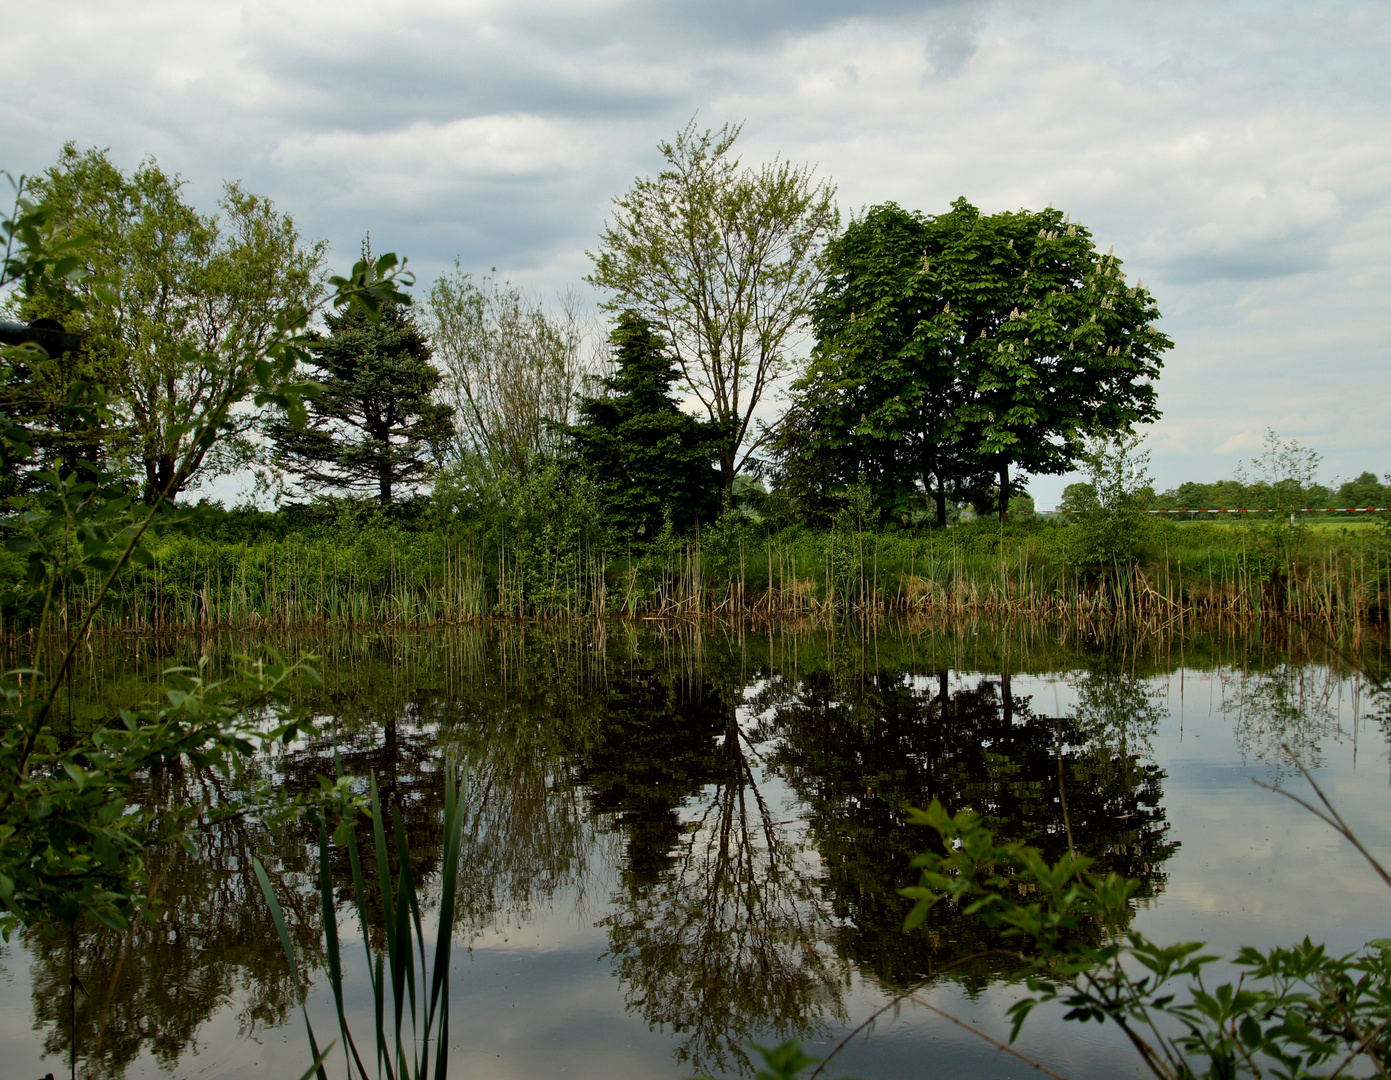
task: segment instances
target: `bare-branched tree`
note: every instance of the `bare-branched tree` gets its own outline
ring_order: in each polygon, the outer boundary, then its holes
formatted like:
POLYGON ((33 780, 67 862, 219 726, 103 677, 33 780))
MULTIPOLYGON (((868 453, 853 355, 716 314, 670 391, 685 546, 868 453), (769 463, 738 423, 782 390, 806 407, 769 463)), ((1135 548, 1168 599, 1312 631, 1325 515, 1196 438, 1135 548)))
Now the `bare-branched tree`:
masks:
POLYGON ((483 465, 496 474, 525 475, 535 457, 552 449, 560 427, 571 422, 574 395, 588 369, 585 350, 586 328, 576 296, 563 294, 558 315, 515 286, 489 277, 477 278, 456 266, 438 279, 431 290, 427 319, 436 359, 445 373, 443 394, 457 416, 456 456, 483 465))
POLYGON ((824 277, 823 246, 840 228, 834 184, 813 179, 814 169, 777 160, 755 169, 742 169, 731 151, 741 127, 726 124, 717 132, 697 130, 694 118, 672 143, 658 144, 668 166, 654 178, 638 178, 630 191, 614 200, 614 215, 601 235, 589 282, 610 292, 609 310, 634 310, 660 326, 671 341, 689 391, 726 434, 721 459, 722 485, 728 505, 737 473, 749 466, 778 424, 756 424, 756 414, 778 379, 792 371, 811 305, 824 277))

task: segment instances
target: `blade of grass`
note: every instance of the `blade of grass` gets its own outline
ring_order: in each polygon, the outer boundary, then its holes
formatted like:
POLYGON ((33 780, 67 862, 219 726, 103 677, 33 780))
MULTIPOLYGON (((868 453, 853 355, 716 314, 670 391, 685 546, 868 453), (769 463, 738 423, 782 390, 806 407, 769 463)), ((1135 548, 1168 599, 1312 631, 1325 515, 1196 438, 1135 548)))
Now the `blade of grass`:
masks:
POLYGON ((395 960, 399 974, 396 991, 396 1007, 398 1054, 403 1063, 409 1059, 406 1050, 407 1041, 401 1039, 404 1019, 408 1019, 410 1026, 409 1044, 412 1076, 419 1076, 419 1063, 417 1013, 415 942, 413 935, 412 915, 416 899, 409 851, 405 835, 403 820, 398 809, 393 808, 393 826, 398 855, 398 869, 396 911, 395 960))
MULTIPOLYGON (((379 965, 371 947, 370 928, 367 909, 367 893, 355 827, 346 831, 346 842, 348 850, 357 911, 367 965, 367 971, 373 994, 378 1068, 379 1074, 383 1067, 383 1050, 385 1046, 384 1017, 384 986, 379 965)), ((379 815, 379 801, 374 776, 371 781, 372 803, 372 815, 379 815)), ((344 776, 341 760, 335 745, 334 754, 336 776, 340 779, 344 776)), ((387 1070, 390 1077, 392 1073, 388 1064, 387 1070)))
POLYGON ((314 1070, 319 1080, 328 1080, 322 1065, 324 1055, 320 1053, 304 1001, 305 989, 299 975, 293 947, 281 909, 272 889, 267 875, 259 858, 254 858, 253 863, 254 871, 271 912, 273 922, 277 929, 290 969, 296 991, 301 997, 301 1006, 312 1051, 318 1064, 314 1070))
POLYGON ((301 1077, 300 1080, 310 1080, 316 1073, 321 1077, 325 1074, 322 1065, 328 1054, 336 1043, 330 1043, 321 1054, 317 1054, 314 1061, 301 1077))
POLYGON ((322 817, 319 821, 319 886, 330 981, 340 1028, 346 1051, 350 1053, 362 1080, 368 1080, 368 1076, 348 1027, 343 999, 340 948, 337 926, 336 906, 333 899, 328 830, 322 817))
POLYGON ((447 762, 445 774, 444 849, 439 916, 429 1011, 429 1017, 439 1016, 436 1052, 436 1080, 445 1080, 447 1072, 449 997, 448 993, 453 919, 457 887, 458 863, 462 835, 459 799, 463 777, 457 774, 452 762, 447 762))

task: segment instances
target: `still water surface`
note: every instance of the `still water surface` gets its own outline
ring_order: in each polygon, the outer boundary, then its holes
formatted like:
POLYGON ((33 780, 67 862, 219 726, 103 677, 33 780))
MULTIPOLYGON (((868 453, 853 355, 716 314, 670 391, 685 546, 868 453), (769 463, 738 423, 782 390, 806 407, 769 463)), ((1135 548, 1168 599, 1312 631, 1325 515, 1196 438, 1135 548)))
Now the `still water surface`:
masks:
MULTIPOLYGON (((377 774, 389 803, 400 808, 433 897, 440 768, 447 749, 470 761, 452 989, 451 1071, 464 1078, 749 1076, 746 1045, 799 1035, 822 1056, 902 989, 991 944, 977 929, 942 913, 913 935, 902 932, 910 860, 928 838, 903 822, 903 808, 932 801, 986 812, 1000 830, 1060 855, 1067 845, 1058 794, 1061 769, 1077 846, 1143 883, 1134 925, 1159 940, 1207 940, 1220 952, 1314 936, 1346 951, 1391 932, 1386 893, 1351 849, 1293 802, 1253 785, 1253 779, 1299 786, 1279 745, 1293 746, 1375 853, 1391 854, 1387 704, 1335 650, 1290 627, 1112 636, 1043 625, 979 623, 759 629, 666 624, 565 630, 507 627, 428 635, 380 634, 268 643, 318 653, 324 685, 304 690, 325 736, 258 764, 290 788, 312 786, 338 746, 348 772, 377 774)), ((66 1075, 71 1044, 69 965, 87 992, 75 1001, 78 1075, 97 1077, 299 1077, 309 1060, 289 974, 249 866, 258 855, 277 878, 302 954, 316 963, 310 1012, 331 1031, 308 828, 271 832, 242 822, 202 834, 196 854, 158 851, 152 859, 166 904, 157 925, 56 939, 27 935, 0 951, 0 1076, 66 1075)), ((841 1051, 833 1074, 871 1078, 1040 1075, 975 1038, 969 1028, 1005 1035, 1002 1013, 1019 994, 996 959, 952 968, 841 1051)), ((267 641, 175 639, 95 648, 69 703, 75 725, 109 713, 163 666, 266 649, 267 641)), ((1069 1078, 1140 1075, 1112 1031, 1039 1011, 1018 1047, 1069 1078)), ((161 799, 221 799, 220 778, 189 775, 160 789, 161 799)), ((365 972, 348 968, 358 1032, 371 1030, 365 972)), ((1368 671, 1386 667, 1384 644, 1363 652, 1368 671)), ((359 932, 345 902, 339 922, 350 939, 359 932)))

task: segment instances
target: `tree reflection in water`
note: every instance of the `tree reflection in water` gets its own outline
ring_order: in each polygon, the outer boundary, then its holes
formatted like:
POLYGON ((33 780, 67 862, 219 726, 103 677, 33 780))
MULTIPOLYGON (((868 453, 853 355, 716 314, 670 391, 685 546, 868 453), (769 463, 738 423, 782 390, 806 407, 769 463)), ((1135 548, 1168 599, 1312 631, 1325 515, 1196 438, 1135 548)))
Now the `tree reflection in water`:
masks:
POLYGON ((938 800, 952 812, 970 807, 985 815, 1000 836, 1022 839, 1057 859, 1067 849, 1058 775, 1062 774, 1076 848, 1098 857, 1100 866, 1143 880, 1142 899, 1163 887, 1163 863, 1178 846, 1169 840, 1160 798, 1163 773, 1144 758, 1146 722, 1126 724, 1126 735, 1118 739, 1115 725, 1130 714, 1107 711, 1101 691, 1109 676, 1091 673, 1088 718, 1036 716, 1029 698, 1014 694, 1010 677, 972 677, 954 687, 946 670, 925 679, 900 670, 884 670, 848 681, 823 671, 771 683, 763 693, 777 747, 772 759, 807 805, 810 837, 826 862, 822 891, 838 924, 833 936, 835 950, 890 987, 905 987, 941 972, 975 994, 993 979, 1011 974, 1013 964, 990 951, 1005 944, 946 904, 937 906, 922 932, 907 937, 901 929, 909 906, 896 891, 917 879, 909 861, 930 842, 922 830, 905 824, 904 809, 938 800))
MULTIPOLYGON (((1007 675, 952 675, 950 671, 996 671, 1029 652, 1001 634, 883 637, 868 648, 837 648, 830 634, 745 639, 692 630, 662 635, 509 628, 438 636, 325 639, 324 686, 305 690, 325 735, 262 763, 266 774, 299 791, 334 773, 335 748, 347 773, 377 775, 387 806, 401 811, 420 879, 436 874, 440 762, 450 748, 470 762, 457 932, 464 939, 523 922, 562 896, 595 909, 628 1007, 677 1036, 677 1054, 695 1070, 747 1070, 746 1042, 811 1034, 842 1016, 855 971, 897 988, 939 972, 973 992, 1012 971, 998 955, 947 967, 999 944, 948 907, 937 908, 925 934, 902 933, 907 906, 896 889, 917 879, 908 864, 929 837, 904 823, 903 810, 938 799, 953 810, 970 805, 988 816, 999 834, 1036 844, 1055 858, 1067 848, 1058 781, 1063 778, 1076 847, 1146 884, 1141 897, 1157 894, 1173 850, 1160 800, 1163 774, 1150 760, 1149 743, 1162 715, 1152 676, 1169 662, 1158 649, 1146 665, 1095 645, 1040 634, 1039 667, 1066 670, 1075 709, 1050 717, 1007 675), (591 896, 589 869, 608 858, 619 872, 612 896, 591 896)), ((246 1035, 281 1022, 296 1003, 266 911, 245 873, 253 854, 279 870, 300 956, 315 957, 320 942, 308 870, 315 835, 309 825, 268 833, 242 821, 206 831, 194 853, 154 853, 167 906, 123 935, 83 930, 76 965, 91 998, 78 1000, 78 1046, 95 1076, 117 1078, 144 1048, 170 1067, 197 1044, 200 1027, 221 1010, 233 1009, 246 1035)), ((33 938, 35 1015, 53 1054, 68 1048, 68 941, 33 938)), ((169 776, 154 798, 223 798, 201 779, 169 776)), ((335 886, 346 900, 350 873, 345 858, 333 864, 335 886)))
POLYGON ((754 1036, 805 1034, 843 1013, 844 965, 823 951, 822 915, 816 900, 816 878, 770 803, 768 774, 759 762, 758 730, 742 717, 743 681, 715 669, 708 656, 700 685, 683 684, 656 670, 643 671, 620 698, 611 701, 607 737, 587 775, 596 810, 607 814, 628 839, 621 883, 603 924, 628 1007, 639 1010, 649 1024, 664 1026, 681 1035, 676 1057, 700 1070, 750 1069, 744 1047, 754 1036))
MULTIPOLYGON (((288 913, 297 951, 311 972, 324 962, 316 907, 304 899, 313 884, 308 862, 297 840, 236 820, 223 821, 196 834, 194 849, 160 848, 147 855, 158 902, 149 921, 138 917, 120 934, 98 926, 80 926, 70 935, 47 936, 30 931, 22 938, 32 958, 32 991, 36 1026, 44 1029, 44 1052, 66 1060, 75 1042, 84 1076, 118 1079, 143 1051, 171 1071, 184 1055, 197 1048, 199 1029, 217 1014, 233 1009, 240 1037, 256 1037, 258 1032, 281 1025, 299 1001, 272 921, 251 872, 251 857, 259 855, 295 906, 288 913), (72 999, 68 980, 73 969, 85 990, 72 999)), ((188 777, 174 770, 155 778, 146 798, 164 806, 176 799, 200 799, 213 806, 215 776, 188 777)))

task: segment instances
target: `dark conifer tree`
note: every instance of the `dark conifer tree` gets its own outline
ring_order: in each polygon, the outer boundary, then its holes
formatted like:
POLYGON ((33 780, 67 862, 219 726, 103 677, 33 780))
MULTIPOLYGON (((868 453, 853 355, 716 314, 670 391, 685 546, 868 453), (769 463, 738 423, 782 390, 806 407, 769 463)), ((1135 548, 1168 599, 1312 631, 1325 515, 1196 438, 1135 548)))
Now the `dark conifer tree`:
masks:
POLYGON ((355 308, 326 316, 330 334, 313 348, 316 359, 310 376, 322 385, 321 393, 308 401, 309 422, 300 430, 280 421, 271 428, 278 463, 311 490, 370 490, 384 507, 400 496, 399 488, 429 480, 436 471, 438 458, 452 433, 453 409, 434 400, 442 375, 430 362, 431 350, 408 312, 398 305, 385 305, 377 322, 355 308))
POLYGON ((606 395, 580 398, 580 423, 568 428, 579 456, 599 484, 604 513, 619 535, 641 542, 658 534, 667 515, 679 531, 716 517, 720 508, 719 475, 714 468, 724 436, 714 424, 702 422, 682 411, 669 389, 679 376, 665 342, 649 321, 629 310, 620 315, 610 338, 616 347, 617 366, 613 375, 601 381, 606 395))

